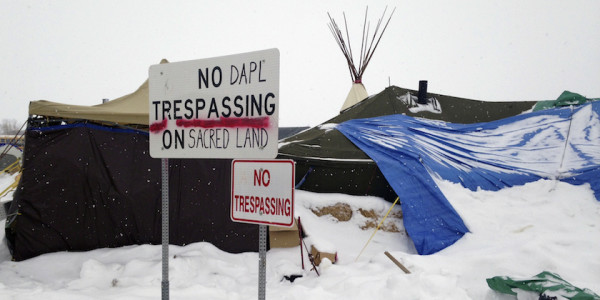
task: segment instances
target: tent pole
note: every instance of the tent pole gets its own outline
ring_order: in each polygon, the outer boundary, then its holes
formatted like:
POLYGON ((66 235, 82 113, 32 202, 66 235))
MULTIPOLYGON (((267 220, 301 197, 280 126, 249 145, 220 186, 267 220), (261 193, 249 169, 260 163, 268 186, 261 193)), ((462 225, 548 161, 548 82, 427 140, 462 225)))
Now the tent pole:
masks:
POLYGON ((369 243, 385 220, 389 214, 392 210, 393 207, 395 206, 399 199, 399 196, 398 196, 391 207, 389 209, 384 217, 380 222, 371 236, 360 252, 358 256, 356 257, 355 262, 359 260, 358 259, 366 248, 369 243))

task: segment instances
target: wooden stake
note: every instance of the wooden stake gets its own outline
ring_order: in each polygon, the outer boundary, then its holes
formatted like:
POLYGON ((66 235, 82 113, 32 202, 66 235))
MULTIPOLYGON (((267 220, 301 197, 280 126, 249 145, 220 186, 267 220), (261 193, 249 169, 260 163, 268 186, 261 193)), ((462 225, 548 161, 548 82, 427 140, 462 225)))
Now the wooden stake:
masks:
POLYGON ((404 266, 394 257, 387 251, 384 251, 385 255, 401 269, 407 274, 408 274, 412 273, 404 266))
POLYGON ((303 270, 305 269, 303 255, 302 241, 303 237, 302 235, 303 235, 301 223, 300 218, 299 216, 297 219, 297 224, 299 235, 299 239, 301 255, 302 268, 303 270))

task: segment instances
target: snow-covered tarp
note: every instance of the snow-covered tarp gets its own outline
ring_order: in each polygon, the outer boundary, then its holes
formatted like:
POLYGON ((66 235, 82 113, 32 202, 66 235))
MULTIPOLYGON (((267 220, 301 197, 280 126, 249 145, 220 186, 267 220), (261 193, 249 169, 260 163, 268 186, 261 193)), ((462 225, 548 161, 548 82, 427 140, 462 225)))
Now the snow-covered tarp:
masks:
POLYGON ((420 254, 432 254, 450 246, 464 235, 468 230, 461 218, 436 185, 432 176, 458 183, 474 191, 478 189, 494 190, 535 181, 542 178, 564 181, 573 184, 589 184, 594 192, 596 199, 600 199, 600 100, 579 106, 558 108, 528 113, 488 123, 460 124, 395 115, 346 121, 336 128, 374 160, 400 199, 404 215, 404 225, 420 254))

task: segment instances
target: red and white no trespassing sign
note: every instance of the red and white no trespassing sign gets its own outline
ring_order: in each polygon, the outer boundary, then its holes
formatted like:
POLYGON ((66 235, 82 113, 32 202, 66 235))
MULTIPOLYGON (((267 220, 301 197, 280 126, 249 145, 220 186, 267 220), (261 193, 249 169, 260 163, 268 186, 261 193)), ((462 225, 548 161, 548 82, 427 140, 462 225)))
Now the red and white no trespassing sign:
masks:
POLYGON ((231 220, 237 222, 292 227, 294 219, 294 189, 295 181, 294 172, 295 166, 293 160, 233 160, 232 167, 231 210, 231 220))

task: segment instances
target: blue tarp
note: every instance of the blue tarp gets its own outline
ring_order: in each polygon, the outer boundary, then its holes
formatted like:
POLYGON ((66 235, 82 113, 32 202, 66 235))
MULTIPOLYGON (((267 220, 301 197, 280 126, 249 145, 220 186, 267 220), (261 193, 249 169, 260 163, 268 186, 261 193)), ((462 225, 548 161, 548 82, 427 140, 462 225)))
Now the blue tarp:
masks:
POLYGON ((578 185, 589 183, 597 199, 600 199, 600 100, 580 106, 551 109, 528 113, 488 123, 460 124, 395 115, 347 121, 338 125, 337 129, 374 160, 400 199, 403 211, 405 228, 412 239, 419 254, 432 254, 450 246, 464 235, 468 230, 460 216, 453 208, 433 180, 434 176, 462 185, 472 190, 495 190, 534 181, 543 178, 559 180, 578 185))

